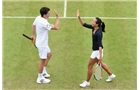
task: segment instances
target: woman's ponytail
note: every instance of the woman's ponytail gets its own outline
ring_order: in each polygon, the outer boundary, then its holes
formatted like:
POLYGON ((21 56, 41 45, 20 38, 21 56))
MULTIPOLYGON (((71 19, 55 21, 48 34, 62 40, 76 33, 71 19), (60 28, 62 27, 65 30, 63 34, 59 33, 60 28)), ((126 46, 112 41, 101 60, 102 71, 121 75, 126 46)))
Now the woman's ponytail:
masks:
POLYGON ((103 21, 101 24, 102 32, 105 32, 105 23, 103 21))

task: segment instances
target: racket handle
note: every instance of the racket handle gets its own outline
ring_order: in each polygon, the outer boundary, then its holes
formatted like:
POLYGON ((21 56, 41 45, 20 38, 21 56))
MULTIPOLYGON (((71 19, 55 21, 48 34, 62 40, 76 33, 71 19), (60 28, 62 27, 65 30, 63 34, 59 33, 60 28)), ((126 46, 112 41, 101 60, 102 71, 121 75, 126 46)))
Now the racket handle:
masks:
POLYGON ((27 36, 28 35, 23 34, 23 36, 31 40, 32 40, 34 39, 27 36))
POLYGON ((101 68, 101 62, 98 62, 98 64, 101 68))
POLYGON ((102 63, 100 61, 96 64, 100 65, 102 63))

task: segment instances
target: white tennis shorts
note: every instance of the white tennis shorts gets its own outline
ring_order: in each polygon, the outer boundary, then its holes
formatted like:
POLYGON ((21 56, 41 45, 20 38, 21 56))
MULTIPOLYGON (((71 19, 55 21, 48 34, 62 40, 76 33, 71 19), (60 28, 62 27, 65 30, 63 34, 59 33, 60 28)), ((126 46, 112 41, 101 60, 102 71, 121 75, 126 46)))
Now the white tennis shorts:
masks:
MULTIPOLYGON (((95 58, 99 59, 100 57, 100 55, 99 50, 95 50, 97 51, 93 51, 90 57, 90 58, 94 59, 95 58)), ((103 56, 103 48, 102 50, 102 58, 103 56)))
POLYGON ((50 48, 49 47, 49 46, 45 47, 37 47, 39 52, 39 55, 40 59, 47 59, 47 54, 51 52, 50 48))

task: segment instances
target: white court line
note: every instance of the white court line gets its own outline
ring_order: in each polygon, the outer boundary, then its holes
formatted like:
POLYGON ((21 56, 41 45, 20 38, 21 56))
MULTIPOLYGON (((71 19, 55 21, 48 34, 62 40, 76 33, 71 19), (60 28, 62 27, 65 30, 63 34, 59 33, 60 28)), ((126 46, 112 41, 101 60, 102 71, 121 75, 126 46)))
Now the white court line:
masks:
MULTIPOLYGON (((127 20, 132 19, 136 20, 138 18, 130 17, 99 17, 102 19, 122 19, 127 20)), ((4 16, 1 18, 24 18, 22 19, 27 18, 32 18, 30 19, 35 18, 37 17, 32 16, 4 16)), ((74 19, 78 17, 58 17, 64 19, 62 18, 70 19, 74 19)), ((91 19, 96 18, 94 17, 82 17, 80 18, 91 19)), ((48 17, 51 18, 57 18, 55 17, 48 17)))
POLYGON ((64 3, 64 18, 66 18, 67 10, 67 0, 65 0, 64 3))
MULTIPOLYGON (((77 1, 75 2, 79 1, 77 2, 82 1, 86 1, 99 2, 97 1, 102 2, 109 2, 107 1, 112 2, 119 2, 117 1, 122 2, 134 2, 132 1, 137 2, 137 0, 66 0, 69 1, 77 1)), ((65 1, 63 0, 22 0, 24 1, 18 0, 1 0, 4 1, 15 1, 16 3, 16 1, 20 2, 18 1, 22 2, 26 1, 27 2, 31 2, 29 1, 34 2, 35 2, 44 1, 42 2, 47 1, 45 2, 50 1, 52 1, 50 2, 55 1, 65 1)))
POLYGON ((77 1, 75 2, 79 1, 77 2, 81 1, 85 1, 98 2, 136 2, 138 0, 67 0, 70 1, 77 1))

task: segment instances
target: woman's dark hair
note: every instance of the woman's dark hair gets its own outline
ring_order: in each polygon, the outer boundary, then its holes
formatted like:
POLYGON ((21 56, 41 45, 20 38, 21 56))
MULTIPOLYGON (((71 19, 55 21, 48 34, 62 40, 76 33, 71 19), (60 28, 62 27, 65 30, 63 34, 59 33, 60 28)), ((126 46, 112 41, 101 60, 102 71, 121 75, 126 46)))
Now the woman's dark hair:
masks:
POLYGON ((95 23, 98 24, 98 27, 101 27, 103 33, 104 31, 105 33, 105 23, 103 22, 102 21, 99 17, 96 17, 97 22, 95 23))
POLYGON ((43 15, 49 13, 47 12, 51 10, 47 7, 42 7, 40 10, 41 17, 43 17, 43 15))

